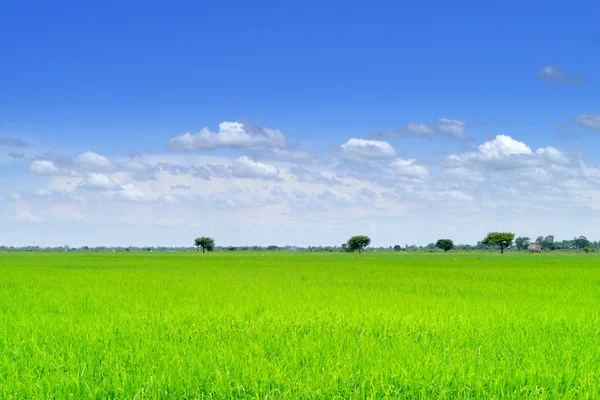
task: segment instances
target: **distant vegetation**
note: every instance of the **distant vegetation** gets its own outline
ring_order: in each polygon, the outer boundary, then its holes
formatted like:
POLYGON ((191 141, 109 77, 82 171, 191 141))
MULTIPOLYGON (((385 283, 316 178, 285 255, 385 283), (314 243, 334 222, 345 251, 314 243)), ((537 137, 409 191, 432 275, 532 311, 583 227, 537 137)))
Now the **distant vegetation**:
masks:
POLYGON ((197 248, 201 248, 203 253, 205 253, 205 251, 213 251, 215 247, 215 240, 209 237, 200 237, 195 239, 194 244, 197 248))
POLYGON ((348 248, 350 252, 358 251, 359 253, 371 243, 371 239, 367 236, 361 235, 357 236, 355 236, 351 237, 348 241, 348 248))
POLYGON ((450 250, 454 247, 454 244, 452 240, 448 239, 439 239, 436 243, 436 247, 437 247, 443 250, 446 252, 450 250))
MULTIPOLYGON (((5 246, 0 246, 0 252, 10 252, 14 251, 25 252, 37 252, 41 251, 52 252, 184 252, 195 251, 194 247, 188 246, 175 247, 165 246, 118 246, 114 247, 106 246, 87 246, 75 247, 65 246, 53 247, 25 246, 21 247, 5 246)), ((584 236, 576 237, 570 240, 556 240, 552 234, 545 236, 540 236, 533 240, 528 237, 517 237, 512 245, 506 246, 503 250, 520 251, 526 251, 529 244, 540 244, 543 251, 574 251, 595 252, 600 251, 600 241, 589 240, 584 236)), ((274 245, 264 246, 251 245, 243 246, 218 246, 213 243, 212 251, 271 251, 294 252, 331 252, 350 251, 343 246, 296 246, 292 245, 278 246, 274 245)), ((438 246, 439 240, 425 245, 407 244, 403 246, 399 244, 392 246, 369 246, 367 251, 374 252, 428 252, 443 251, 444 249, 438 246)), ((490 251, 500 249, 499 245, 488 243, 485 239, 474 244, 454 244, 448 251, 490 251)))
POLYGON ((514 233, 502 232, 491 232, 486 236, 482 242, 485 245, 497 246, 501 249, 501 253, 504 253, 504 249, 508 248, 512 245, 514 238, 514 233))

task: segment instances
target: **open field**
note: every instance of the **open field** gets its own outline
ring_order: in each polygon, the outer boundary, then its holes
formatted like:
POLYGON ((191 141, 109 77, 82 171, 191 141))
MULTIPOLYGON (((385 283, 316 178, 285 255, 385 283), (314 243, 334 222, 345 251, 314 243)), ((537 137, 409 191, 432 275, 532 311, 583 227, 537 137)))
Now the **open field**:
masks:
POLYGON ((362 254, 213 253, 207 254, 18 253, 0 255, 0 398, 340 398, 600 398, 600 258, 593 255, 437 254, 362 254))

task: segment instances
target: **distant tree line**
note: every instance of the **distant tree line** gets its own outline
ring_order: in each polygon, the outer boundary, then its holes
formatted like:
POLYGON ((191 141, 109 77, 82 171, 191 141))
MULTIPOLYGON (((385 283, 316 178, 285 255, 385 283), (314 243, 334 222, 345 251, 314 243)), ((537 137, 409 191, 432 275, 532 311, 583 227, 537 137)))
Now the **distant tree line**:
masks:
POLYGON ((512 233, 492 232, 485 238, 473 245, 467 244, 456 244, 450 239, 441 239, 423 246, 412 244, 388 246, 370 246, 372 239, 362 235, 352 237, 344 244, 337 246, 279 246, 275 245, 263 246, 250 245, 246 246, 217 246, 211 237, 201 237, 197 239, 211 239, 212 243, 204 241, 205 247, 196 244, 195 239, 192 246, 171 247, 167 246, 89 246, 71 247, 67 245, 54 247, 25 246, 21 247, 7 246, 0 246, 0 252, 191 252, 203 250, 208 251, 231 252, 237 251, 304 252, 361 252, 368 248, 369 252, 412 252, 465 251, 491 251, 496 250, 527 251, 530 244, 539 244, 543 251, 574 251, 595 252, 600 251, 600 242, 590 240, 583 236, 576 237, 570 240, 555 240, 554 235, 538 236, 535 240, 528 237, 518 237, 513 240, 509 238, 491 234, 505 234, 512 235, 512 233))

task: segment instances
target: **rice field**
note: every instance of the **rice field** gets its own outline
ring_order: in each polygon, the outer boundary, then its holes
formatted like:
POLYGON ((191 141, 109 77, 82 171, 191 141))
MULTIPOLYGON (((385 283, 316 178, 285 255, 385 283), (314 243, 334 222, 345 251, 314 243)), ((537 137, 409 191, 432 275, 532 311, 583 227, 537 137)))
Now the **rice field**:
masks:
POLYGON ((470 398, 600 399, 600 258, 591 255, 471 254, 336 254, 248 253, 0 253, 0 399, 147 399, 164 398, 347 399, 354 398, 447 399, 470 398))

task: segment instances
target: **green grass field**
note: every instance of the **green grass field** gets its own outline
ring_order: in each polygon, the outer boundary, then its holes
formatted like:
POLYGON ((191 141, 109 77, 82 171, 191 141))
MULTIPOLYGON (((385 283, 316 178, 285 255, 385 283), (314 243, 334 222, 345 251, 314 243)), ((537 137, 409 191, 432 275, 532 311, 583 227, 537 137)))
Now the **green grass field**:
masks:
POLYGON ((600 399, 600 258, 592 255, 436 254, 360 254, 215 253, 209 254, 29 253, 25 254, 0 254, 0 398, 28 399, 35 398, 150 398, 322 398, 326 399, 371 398, 544 398, 600 399))

